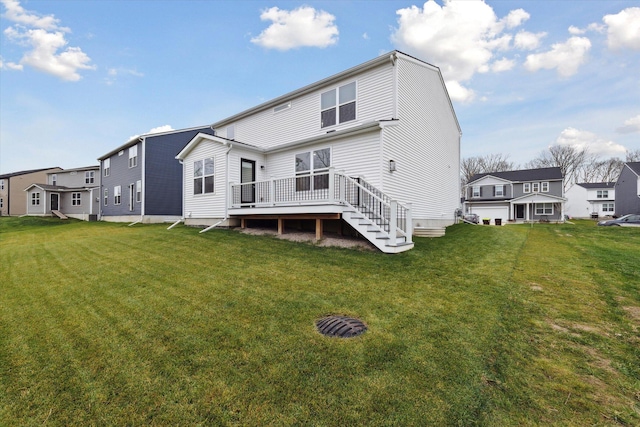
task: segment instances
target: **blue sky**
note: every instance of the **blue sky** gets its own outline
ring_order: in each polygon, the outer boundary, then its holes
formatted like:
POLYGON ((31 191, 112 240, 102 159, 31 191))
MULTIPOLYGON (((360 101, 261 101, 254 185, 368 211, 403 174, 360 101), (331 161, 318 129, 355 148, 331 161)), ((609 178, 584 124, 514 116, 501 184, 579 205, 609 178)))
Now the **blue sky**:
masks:
POLYGON ((441 68, 463 131, 462 157, 502 153, 521 166, 553 143, 587 146, 594 155, 624 158, 625 150, 640 150, 640 4, 636 1, 428 1, 205 1, 100 0, 88 1, 0 0, 0 173, 51 166, 71 168, 97 164, 97 158, 127 141, 129 137, 156 129, 177 129, 206 125, 397 48, 441 68))

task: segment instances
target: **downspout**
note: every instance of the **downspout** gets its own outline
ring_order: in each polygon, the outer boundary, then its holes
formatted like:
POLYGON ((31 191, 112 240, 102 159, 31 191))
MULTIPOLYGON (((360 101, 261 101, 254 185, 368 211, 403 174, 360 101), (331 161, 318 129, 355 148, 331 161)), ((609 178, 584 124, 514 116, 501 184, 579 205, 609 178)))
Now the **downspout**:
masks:
MULTIPOLYGON (((146 185, 146 151, 145 152, 146 144, 146 137, 140 137, 138 138, 141 143, 142 160, 141 171, 141 205, 140 218, 141 216, 140 222, 142 222, 145 214, 145 205, 146 193, 145 189, 146 185)), ((134 204, 135 202, 135 196, 134 198, 134 204)))
POLYGON ((225 214, 223 219, 212 225, 200 231, 199 234, 204 233, 216 227, 220 224, 228 220, 228 202, 229 196, 226 191, 228 189, 229 179, 229 154, 233 146, 233 145, 227 142, 222 143, 225 145, 229 144, 229 146, 225 153, 226 160, 225 164, 225 210, 225 214))

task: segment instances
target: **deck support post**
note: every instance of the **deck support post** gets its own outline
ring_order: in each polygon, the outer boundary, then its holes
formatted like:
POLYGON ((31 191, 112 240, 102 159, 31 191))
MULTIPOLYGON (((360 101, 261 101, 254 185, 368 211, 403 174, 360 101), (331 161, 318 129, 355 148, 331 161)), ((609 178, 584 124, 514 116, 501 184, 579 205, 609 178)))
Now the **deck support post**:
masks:
POLYGON ((284 234, 284 219, 280 217, 279 217, 277 221, 278 221, 278 235, 280 235, 284 234))
POLYGON ((318 241, 322 239, 323 235, 323 220, 319 218, 317 218, 316 221, 315 229, 316 233, 316 240, 318 241))
POLYGON ((241 229, 245 229, 246 227, 246 220, 245 218, 241 218, 241 229))

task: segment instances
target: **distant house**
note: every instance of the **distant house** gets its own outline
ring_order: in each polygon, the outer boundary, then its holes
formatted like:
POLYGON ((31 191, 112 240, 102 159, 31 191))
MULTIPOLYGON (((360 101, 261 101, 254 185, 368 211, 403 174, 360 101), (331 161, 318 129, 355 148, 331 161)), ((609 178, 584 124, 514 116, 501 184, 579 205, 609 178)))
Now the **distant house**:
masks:
POLYGON ((26 205, 27 214, 34 216, 48 216, 55 215, 64 218, 70 217, 85 220, 96 220, 99 209, 99 165, 47 173, 46 183, 33 183, 24 190, 27 194, 26 205))
POLYGON ((492 223, 508 221, 559 221, 564 219, 564 207, 566 200, 563 194, 563 177, 560 168, 556 167, 546 168, 485 173, 474 175, 465 187, 465 213, 476 213, 481 219, 489 219, 492 223))
POLYGON ((627 214, 640 214, 640 162, 629 162, 624 165, 615 186, 616 202, 615 211, 616 216, 621 216, 627 214))
POLYGON ((232 225, 258 219, 277 220, 280 231, 288 220, 314 222, 319 236, 325 221, 331 226, 348 225, 384 252, 400 252, 413 247, 412 235, 434 230, 442 236, 445 227, 453 223, 459 203, 459 168, 461 131, 439 69, 397 50, 214 123, 215 135, 197 134, 177 156, 184 166, 184 215, 187 225, 232 225))
POLYGON ((588 218, 608 216, 614 215, 615 209, 615 182, 603 182, 599 183, 577 183, 573 185, 566 191, 565 196, 567 200, 565 207, 565 214, 573 218, 588 218))
POLYGON ((24 190, 31 184, 40 182, 41 183, 47 182, 47 173, 52 172, 63 171, 60 167, 38 169, 21 171, 0 175, 0 215, 7 216, 17 216, 27 214, 27 195, 24 190))
POLYGON ((182 217, 182 167, 175 157, 196 134, 213 134, 213 130, 208 126, 204 126, 133 137, 126 143, 99 158, 101 179, 100 192, 100 218, 105 221, 120 222, 154 222, 175 221, 182 217))

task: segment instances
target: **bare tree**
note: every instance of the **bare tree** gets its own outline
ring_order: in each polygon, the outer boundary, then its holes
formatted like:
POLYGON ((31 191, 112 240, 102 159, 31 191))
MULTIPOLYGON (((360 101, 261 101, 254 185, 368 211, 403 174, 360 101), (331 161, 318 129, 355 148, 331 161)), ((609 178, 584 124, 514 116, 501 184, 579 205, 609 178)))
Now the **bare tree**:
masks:
POLYGON ((640 161, 640 149, 630 151, 629 149, 626 153, 626 162, 636 162, 640 161))
POLYGON ((620 159, 615 157, 605 160, 599 160, 595 157, 592 157, 586 161, 582 168, 581 175, 579 179, 584 182, 592 183, 599 182, 612 182, 616 181, 625 163, 620 159))
POLYGON ((588 150, 585 148, 579 148, 575 146, 555 144, 551 146, 546 150, 541 152, 539 156, 526 164, 525 167, 532 168, 560 167, 563 177, 563 183, 564 191, 579 179, 581 171, 588 155, 588 150))
POLYGON ((507 171, 516 169, 518 167, 513 163, 508 160, 509 156, 501 154, 488 154, 490 155, 465 158, 462 159, 461 164, 461 177, 463 186, 467 184, 472 176, 482 173, 507 171))

